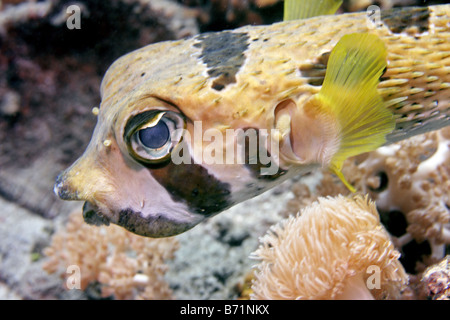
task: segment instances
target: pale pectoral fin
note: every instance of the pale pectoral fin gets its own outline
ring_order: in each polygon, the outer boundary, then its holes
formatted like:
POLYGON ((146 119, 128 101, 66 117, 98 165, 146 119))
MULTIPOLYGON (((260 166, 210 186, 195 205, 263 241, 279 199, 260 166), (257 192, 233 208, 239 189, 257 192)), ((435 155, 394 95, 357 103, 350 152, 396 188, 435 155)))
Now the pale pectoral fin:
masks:
POLYGON ((305 19, 318 16, 325 15, 329 15, 334 14, 341 5, 343 1, 341 0, 285 0, 284 9, 284 21, 301 19, 305 19))

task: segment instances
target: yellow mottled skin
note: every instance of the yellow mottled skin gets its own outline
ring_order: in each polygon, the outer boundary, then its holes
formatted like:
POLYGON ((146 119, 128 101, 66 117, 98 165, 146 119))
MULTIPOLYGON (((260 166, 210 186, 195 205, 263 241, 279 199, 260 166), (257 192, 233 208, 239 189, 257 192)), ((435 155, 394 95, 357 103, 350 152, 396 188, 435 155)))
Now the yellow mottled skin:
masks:
MULTIPOLYGON (((380 83, 379 90, 393 113, 399 117, 406 115, 406 118, 397 120, 398 123, 411 121, 415 119, 426 120, 431 113, 438 111, 448 115, 450 91, 450 5, 430 7, 430 30, 415 38, 414 27, 409 33, 394 34, 385 26, 376 27, 368 19, 365 12, 335 16, 318 17, 305 20, 283 22, 268 26, 248 26, 232 31, 247 33, 251 39, 269 39, 265 41, 251 42, 245 54, 247 60, 236 76, 236 83, 219 92, 211 88, 212 79, 207 76, 207 66, 199 61, 201 49, 193 47, 195 39, 166 42, 151 45, 133 52, 116 61, 107 72, 102 85, 102 110, 121 119, 128 118, 131 112, 138 112, 135 102, 146 96, 154 96, 173 103, 191 120, 202 120, 206 127, 213 126, 235 127, 247 125, 262 128, 272 128, 274 121, 274 110, 278 103, 288 98, 299 104, 313 94, 319 91, 320 87, 309 85, 306 78, 299 76, 299 66, 315 63, 323 53, 330 52, 343 35, 358 32, 375 34, 385 43, 388 53, 388 69, 383 78, 389 79, 380 83), (142 71, 147 74, 141 78, 142 71)), ((142 108, 152 108, 147 104, 143 104, 142 108)))
MULTIPOLYGON (((192 134, 194 121, 202 121, 202 129, 216 128, 223 131, 228 128, 283 129, 278 137, 282 140, 290 136, 294 145, 297 137, 308 136, 319 141, 318 148, 322 148, 322 140, 327 141, 325 130, 336 125, 334 117, 323 119, 313 125, 294 123, 290 129, 288 123, 301 114, 304 103, 321 89, 320 82, 326 71, 326 58, 344 35, 355 33, 368 33, 379 37, 387 51, 387 69, 378 85, 378 91, 388 109, 395 115, 396 129, 386 137, 388 144, 428 130, 432 130, 450 124, 450 5, 428 6, 427 29, 423 30, 414 24, 401 30, 393 30, 386 21, 376 26, 364 12, 283 22, 268 26, 247 26, 228 32, 244 34, 248 37, 248 46, 243 53, 245 59, 235 76, 235 83, 227 84, 221 91, 213 88, 214 78, 208 74, 208 66, 202 59, 202 49, 197 38, 153 44, 130 53, 119 59, 109 68, 102 82, 101 91, 102 100, 97 125, 90 144, 84 155, 63 174, 54 189, 64 198, 74 200, 85 200, 96 205, 96 209, 113 222, 121 224, 119 210, 126 208, 138 208, 142 217, 154 216, 153 208, 179 216, 167 219, 191 223, 190 228, 204 218, 187 212, 183 201, 167 204, 174 199, 174 193, 167 194, 167 187, 155 181, 154 173, 135 161, 129 153, 123 137, 126 123, 130 118, 145 111, 156 109, 177 111, 187 118, 187 128, 192 134)), ((243 165, 213 165, 206 166, 208 173, 229 185, 235 203, 255 195, 245 193, 251 175, 243 165)), ((292 173, 310 170, 314 166, 325 165, 324 161, 318 161, 312 156, 300 166, 292 160, 295 156, 292 151, 281 148, 280 165, 283 169, 292 168, 292 173)), ((176 232, 157 230, 149 233, 150 236, 162 236, 176 232)), ((278 183, 267 182, 265 189, 278 183)), ((333 153, 323 158, 331 159, 333 153)), ((330 139, 337 138, 330 132, 330 139)), ((320 151, 312 150, 310 154, 320 151)))

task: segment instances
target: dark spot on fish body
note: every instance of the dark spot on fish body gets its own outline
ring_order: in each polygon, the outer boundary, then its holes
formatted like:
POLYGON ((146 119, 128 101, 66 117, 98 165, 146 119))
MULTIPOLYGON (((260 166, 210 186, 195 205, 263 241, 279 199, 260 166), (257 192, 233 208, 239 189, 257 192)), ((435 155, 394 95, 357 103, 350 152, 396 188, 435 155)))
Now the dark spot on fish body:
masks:
POLYGON ((210 215, 218 213, 231 206, 231 196, 230 185, 219 180, 211 174, 202 166, 194 163, 188 164, 176 164, 169 162, 166 166, 154 169, 149 169, 152 175, 167 191, 171 196, 174 201, 184 203, 192 210, 197 213, 205 215, 210 215))
POLYGON ((308 83, 313 86, 322 86, 324 80, 328 62, 331 52, 326 52, 316 59, 316 61, 310 64, 306 64, 299 67, 302 76, 306 78, 308 83))
POLYGON ((108 218, 99 212, 98 208, 90 203, 89 202, 85 202, 82 209, 82 213, 84 221, 88 224, 91 225, 99 226, 104 225, 108 226, 110 223, 108 218))
POLYGON ((212 88, 216 90, 216 91, 220 91, 224 89, 225 87, 226 86, 222 84, 222 83, 214 81, 212 85, 212 88))
POLYGON ((385 75, 387 71, 387 65, 383 70, 383 71, 379 79, 380 82, 385 81, 390 79, 389 77, 385 77, 385 75))
POLYGON ((194 47, 202 48, 202 52, 200 56, 202 62, 206 64, 208 68, 208 75, 215 80, 212 85, 212 88, 218 91, 222 90, 229 84, 236 83, 236 75, 244 63, 245 61, 245 52, 249 45, 249 36, 245 33, 236 33, 228 31, 222 31, 224 32, 207 33, 197 36, 196 40, 201 41, 194 44, 194 47))
POLYGON ((162 237, 169 236, 181 233, 191 228, 193 225, 183 224, 176 224, 171 220, 167 219, 165 214, 157 214, 153 216, 145 218, 141 212, 129 208, 119 211, 119 214, 117 224, 123 227, 129 231, 139 235, 153 237, 162 237))
MULTIPOLYGON (((273 174, 261 174, 264 168, 268 169, 273 164, 270 152, 264 147, 260 145, 260 134, 258 130, 253 128, 244 128, 245 136, 245 165, 251 173, 253 177, 259 180, 273 181, 286 174, 288 170, 284 170, 277 166, 277 172, 273 174), (250 141, 250 137, 253 132, 255 141, 253 142, 250 141), (266 158, 263 162, 260 155, 264 155, 267 159, 266 158), (269 158, 270 158, 270 162, 266 163, 269 158), (256 147, 251 149, 251 146, 256 147)), ((265 187, 258 187, 257 185, 256 190, 261 191, 265 187)), ((255 187, 254 183, 252 187, 255 187)))
POLYGON ((422 33, 429 30, 429 21, 430 13, 428 7, 412 7, 410 8, 395 8, 387 10, 381 11, 381 19, 386 26, 394 33, 400 33, 408 29, 413 27, 417 27, 418 32, 422 33))
POLYGON ((142 220, 145 220, 140 214, 131 209, 126 209, 119 212, 118 226, 119 225, 124 227, 128 230, 134 233, 138 233, 139 230, 141 225, 146 223, 142 220))

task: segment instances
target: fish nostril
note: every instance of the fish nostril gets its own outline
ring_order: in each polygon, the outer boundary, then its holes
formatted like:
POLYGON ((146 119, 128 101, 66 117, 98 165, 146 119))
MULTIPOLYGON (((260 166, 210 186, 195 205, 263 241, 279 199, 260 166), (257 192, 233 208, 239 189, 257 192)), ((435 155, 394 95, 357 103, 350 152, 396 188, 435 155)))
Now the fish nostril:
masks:
POLYGON ((71 190, 67 184, 66 180, 66 176, 65 172, 63 172, 57 176, 54 186, 54 192, 60 199, 65 200, 79 200, 76 193, 71 190))

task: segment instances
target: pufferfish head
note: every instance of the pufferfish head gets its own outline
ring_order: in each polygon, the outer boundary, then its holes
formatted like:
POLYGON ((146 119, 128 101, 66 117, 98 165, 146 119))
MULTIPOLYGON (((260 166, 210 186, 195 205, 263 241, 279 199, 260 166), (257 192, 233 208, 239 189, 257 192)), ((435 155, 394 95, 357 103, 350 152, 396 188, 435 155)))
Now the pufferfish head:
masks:
POLYGON ((310 46, 292 51, 280 50, 277 44, 268 45, 270 34, 263 36, 262 31, 277 35, 280 27, 291 25, 281 24, 269 28, 245 27, 231 31, 204 34, 185 40, 154 44, 132 52, 116 61, 108 70, 101 84, 101 102, 97 125, 85 153, 69 168, 58 176, 54 191, 61 199, 86 201, 83 214, 88 224, 114 223, 140 235, 155 237, 171 236, 184 232, 204 220, 240 202, 260 194, 288 178, 311 170, 317 166, 327 167, 340 178, 350 190, 354 191, 341 172, 343 162, 349 157, 373 150, 385 143, 386 137, 395 127, 395 121, 376 88, 387 65, 387 51, 382 40, 370 33, 354 33, 338 37, 323 50, 330 53, 322 86, 315 89, 298 70, 306 56, 319 54, 317 46, 310 46))
POLYGON ((250 110, 245 117, 236 116, 236 103, 230 93, 211 88, 213 79, 206 73, 206 66, 198 61, 201 52, 194 40, 188 41, 160 43, 140 49, 121 58, 111 66, 104 78, 101 87, 102 101, 99 110, 97 123, 91 140, 85 152, 73 165, 58 176, 55 185, 55 193, 63 200, 84 200, 83 214, 86 222, 93 224, 117 224, 137 234, 152 237, 164 237, 179 234, 193 227, 202 221, 244 200, 263 192, 288 177, 287 170, 280 167, 269 175, 262 174, 261 168, 271 166, 261 163, 257 154, 263 144, 270 158, 270 148, 259 140, 261 130, 274 120, 258 117, 250 110), (241 142, 253 139, 249 132, 255 135, 258 147, 254 150, 241 142), (236 161, 239 155, 243 155, 245 161, 236 161), (226 129, 236 129, 229 134, 226 129), (163 52, 165 59, 158 59, 163 52))

